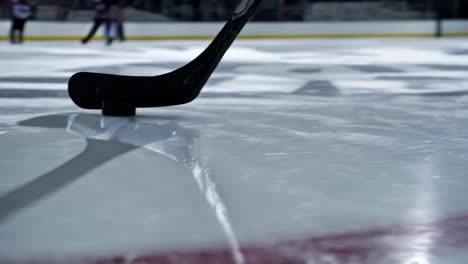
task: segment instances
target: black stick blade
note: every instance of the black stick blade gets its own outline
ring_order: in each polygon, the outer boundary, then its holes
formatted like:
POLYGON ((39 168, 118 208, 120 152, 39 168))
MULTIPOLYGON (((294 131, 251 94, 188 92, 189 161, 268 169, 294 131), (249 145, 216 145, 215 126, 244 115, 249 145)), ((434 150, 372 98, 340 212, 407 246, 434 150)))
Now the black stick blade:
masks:
POLYGON ((136 107, 158 107, 178 105, 188 103, 197 98, 200 92, 228 49, 251 17, 262 0, 243 0, 236 9, 233 15, 209 46, 194 60, 182 67, 172 72, 163 75, 146 77, 140 76, 127 76, 97 73, 82 72, 74 74, 69 81, 68 89, 70 97, 77 106, 87 109, 103 109, 104 115, 134 115, 136 107))

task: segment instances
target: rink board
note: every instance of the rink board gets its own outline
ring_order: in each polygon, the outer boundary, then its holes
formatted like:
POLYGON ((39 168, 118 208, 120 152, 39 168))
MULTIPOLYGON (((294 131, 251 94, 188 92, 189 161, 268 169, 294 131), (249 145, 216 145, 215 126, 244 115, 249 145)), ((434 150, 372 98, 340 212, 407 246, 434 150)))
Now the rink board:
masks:
MULTIPOLYGON (((255 22, 248 24, 241 34, 240 38, 249 39, 287 39, 310 38, 351 38, 374 37, 427 37, 434 36, 436 32, 436 22, 428 20, 415 21, 380 21, 346 22, 291 22, 271 23, 255 22)), ((220 30, 224 23, 219 22, 187 23, 182 22, 178 23, 125 23, 126 35, 129 40, 183 40, 210 39, 220 30)), ((32 21, 27 24, 25 34, 27 40, 47 41, 78 40, 86 35, 92 23, 70 23, 42 22, 32 21)), ((443 21, 442 31, 445 36, 463 36, 468 35, 468 21, 460 20, 443 21)), ((4 20, 0 25, 0 32, 6 32, 0 38, 5 41, 10 23, 4 20)), ((102 28, 97 35, 97 39, 102 39, 102 28)))

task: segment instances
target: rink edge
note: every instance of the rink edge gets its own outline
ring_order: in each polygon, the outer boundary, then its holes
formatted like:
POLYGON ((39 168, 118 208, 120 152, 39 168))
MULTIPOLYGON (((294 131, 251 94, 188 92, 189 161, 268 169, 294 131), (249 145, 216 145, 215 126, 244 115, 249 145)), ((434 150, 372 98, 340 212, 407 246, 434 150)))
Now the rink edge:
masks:
MULTIPOLYGON (((342 34, 344 35, 339 34, 335 35, 246 35, 237 37, 240 39, 259 39, 257 40, 266 39, 319 39, 342 38, 417 38, 434 37, 434 34, 342 34)), ((176 40, 210 40, 214 38, 214 36, 150 36, 140 37, 128 37, 127 40, 138 41, 153 41, 176 40)), ((43 37, 25 37, 25 40, 30 41, 78 41, 83 37, 75 36, 45 36, 43 37)), ((468 33, 448 33, 441 35, 444 37, 467 37, 468 33)), ((0 40, 4 41, 8 40, 8 36, 0 36, 0 40)), ((94 40, 104 40, 104 37, 95 37, 94 40)))

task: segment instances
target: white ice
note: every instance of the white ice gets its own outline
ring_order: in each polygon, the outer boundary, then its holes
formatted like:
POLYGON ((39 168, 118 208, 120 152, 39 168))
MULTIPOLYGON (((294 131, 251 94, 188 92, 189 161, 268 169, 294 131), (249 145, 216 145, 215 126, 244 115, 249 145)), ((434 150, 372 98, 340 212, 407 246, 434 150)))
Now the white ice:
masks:
MULTIPOLYGON (((27 43, 19 47, 0 42, 0 259, 23 260, 57 257, 108 256, 119 254, 134 256, 182 249, 229 248, 239 263, 244 261, 239 247, 403 225, 416 226, 468 214, 468 38, 436 39, 297 40, 237 41, 227 54, 197 100, 188 105, 157 109, 140 109, 136 118, 103 118, 98 111, 85 111, 73 105, 65 90, 69 76, 79 70, 134 75, 156 75, 177 68, 195 57, 209 43, 201 41, 117 43, 108 49, 99 41, 86 46, 75 43, 27 43)), ((446 234, 435 231, 430 233, 413 233, 404 239, 414 254, 398 255, 399 262, 380 263, 465 263, 468 258, 466 247, 446 245, 436 249, 436 240, 446 234)), ((468 240, 466 229, 459 229, 459 235, 468 240)))

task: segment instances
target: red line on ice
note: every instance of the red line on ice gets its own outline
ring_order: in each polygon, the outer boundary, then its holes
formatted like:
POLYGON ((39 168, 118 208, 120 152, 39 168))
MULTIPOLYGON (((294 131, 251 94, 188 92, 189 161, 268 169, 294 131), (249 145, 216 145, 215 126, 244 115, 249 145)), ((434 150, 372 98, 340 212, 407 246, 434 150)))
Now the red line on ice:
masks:
MULTIPOLYGON (((468 248, 468 215, 463 215, 428 224, 420 224, 404 225, 338 234, 321 236, 298 240, 294 240, 255 246, 246 246, 241 248, 246 264, 346 264, 404 263, 406 259, 423 254, 430 255, 446 248, 468 248)), ((185 251, 163 252, 131 259, 123 256, 104 258, 63 260, 45 260, 24 262, 20 264, 68 264, 72 263, 83 264, 232 264, 236 263, 228 247, 220 249, 209 249, 197 251, 185 251)))

